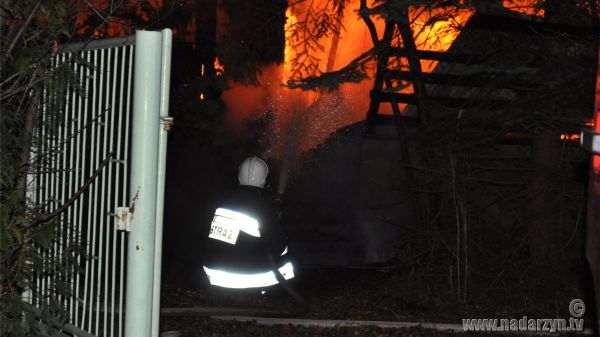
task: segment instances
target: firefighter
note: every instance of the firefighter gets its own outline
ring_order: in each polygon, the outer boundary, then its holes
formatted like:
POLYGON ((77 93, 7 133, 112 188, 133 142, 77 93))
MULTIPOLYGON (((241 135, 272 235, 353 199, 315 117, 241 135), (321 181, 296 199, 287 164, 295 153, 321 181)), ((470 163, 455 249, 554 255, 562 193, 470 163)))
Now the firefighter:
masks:
POLYGON ((209 230, 207 246, 208 250, 204 265, 204 270, 211 284, 228 288, 263 288, 277 284, 284 279, 294 278, 293 266, 287 253, 286 238, 279 223, 279 214, 277 204, 265 189, 266 180, 268 175, 268 166, 263 160, 257 157, 249 157, 242 162, 238 170, 239 185, 236 191, 216 209, 209 230))

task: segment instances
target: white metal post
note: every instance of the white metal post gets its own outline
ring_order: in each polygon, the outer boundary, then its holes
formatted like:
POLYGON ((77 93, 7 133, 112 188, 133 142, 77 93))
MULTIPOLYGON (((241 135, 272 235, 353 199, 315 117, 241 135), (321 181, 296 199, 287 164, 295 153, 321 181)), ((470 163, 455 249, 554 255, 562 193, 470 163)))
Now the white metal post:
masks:
POLYGON ((170 30, 166 28, 163 33, 162 57, 160 115, 162 127, 160 129, 158 168, 157 187, 156 218, 156 237, 154 265, 153 301, 152 310, 152 337, 159 337, 161 276, 162 256, 163 216, 166 164, 167 142, 167 136, 172 122, 172 118, 168 116, 171 60, 172 34, 170 30))
POLYGON ((125 316, 125 337, 151 336, 152 316, 156 221, 158 153, 160 119, 162 51, 163 32, 136 31, 135 57, 132 138, 130 194, 131 203, 130 208, 132 219, 131 232, 129 233, 128 244, 125 316))

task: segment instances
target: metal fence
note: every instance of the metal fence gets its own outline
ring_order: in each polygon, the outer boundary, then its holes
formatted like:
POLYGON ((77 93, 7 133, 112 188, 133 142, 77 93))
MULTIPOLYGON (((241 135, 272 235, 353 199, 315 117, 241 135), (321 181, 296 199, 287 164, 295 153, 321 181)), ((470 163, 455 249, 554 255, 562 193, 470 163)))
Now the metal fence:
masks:
MULTIPOLYGON (((149 332, 134 335, 149 336, 152 324, 152 304, 159 306, 158 299, 152 299, 152 293, 160 294, 160 248, 162 236, 162 189, 164 169, 165 130, 160 129, 160 118, 165 121, 167 112, 170 58, 170 30, 159 32, 139 32, 134 36, 101 40, 85 44, 65 45, 52 60, 54 70, 69 68, 72 72, 58 71, 54 73, 72 73, 77 81, 54 77, 40 96, 41 111, 31 152, 31 162, 35 170, 28 178, 29 203, 48 214, 63 209, 54 229, 57 235, 48 248, 40 249, 44 264, 43 270, 38 270, 28 300, 37 307, 46 308, 50 301, 59 302, 70 322, 57 328, 63 335, 92 336, 124 336, 126 324, 149 332), (151 301, 144 318, 126 312, 126 299, 141 291, 146 292, 151 301), (139 199, 153 199, 152 216, 139 215, 140 220, 133 221, 133 209, 128 208, 139 199), (131 240, 152 246, 142 261, 129 248, 131 240), (141 268, 151 269, 151 277, 142 284, 128 269, 141 268), (140 181, 140 163, 131 162, 134 157, 143 165, 156 167, 153 174, 140 181), (147 71, 156 71, 159 77, 147 78, 147 71), (149 130, 148 119, 155 119, 155 128, 149 130), (65 297, 61 287, 67 287, 72 295, 65 297), (140 198, 140 191, 154 190, 154 194, 146 193, 140 198), (157 155, 148 157, 145 153, 149 150, 157 155), (157 106, 148 110, 148 102, 157 106), (129 228, 116 228, 127 223, 129 228), (159 271, 154 281, 154 268, 159 271), (149 64, 157 69, 145 69, 149 64)), ((157 322, 152 333, 157 336, 157 322)))

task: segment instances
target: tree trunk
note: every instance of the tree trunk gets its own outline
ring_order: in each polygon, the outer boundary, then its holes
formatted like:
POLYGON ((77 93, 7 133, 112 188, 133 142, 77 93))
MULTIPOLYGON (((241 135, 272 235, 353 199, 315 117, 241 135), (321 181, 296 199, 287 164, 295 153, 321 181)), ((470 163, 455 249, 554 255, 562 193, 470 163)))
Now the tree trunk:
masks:
POLYGON ((532 140, 531 157, 531 176, 528 181, 527 188, 528 203, 527 208, 527 220, 531 261, 537 265, 545 265, 554 261, 558 256, 556 240, 559 233, 558 226, 558 199, 560 191, 559 187, 558 174, 560 163, 560 133, 553 130, 545 130, 534 136, 532 140))
MULTIPOLYGON (((194 50, 200 62, 195 65, 199 67, 204 66, 204 76, 211 79, 215 74, 214 63, 216 56, 217 12, 217 0, 196 0, 196 9, 197 13, 196 20, 195 45, 194 50)), ((195 72, 200 75, 201 69, 199 69, 195 72)))
POLYGON ((22 139, 22 145, 19 162, 19 172, 16 185, 17 190, 23 193, 25 192, 27 176, 29 169, 30 152, 33 132, 35 121, 39 107, 39 94, 36 90, 32 96, 28 107, 26 111, 25 122, 22 139))

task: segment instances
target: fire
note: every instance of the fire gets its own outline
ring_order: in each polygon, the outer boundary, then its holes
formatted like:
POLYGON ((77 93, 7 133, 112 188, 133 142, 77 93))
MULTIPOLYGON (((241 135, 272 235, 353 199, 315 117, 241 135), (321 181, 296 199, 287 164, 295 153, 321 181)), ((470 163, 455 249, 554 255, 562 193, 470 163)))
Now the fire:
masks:
MULTIPOLYGON (((373 87, 371 81, 355 84, 342 84, 339 90, 333 93, 310 91, 291 90, 284 87, 275 87, 271 94, 273 97, 271 107, 277 112, 275 129, 278 134, 285 133, 286 128, 293 127, 302 138, 299 146, 303 151, 320 144, 336 129, 362 120, 368 107, 369 90, 373 87)), ((323 36, 319 40, 321 47, 308 50, 309 56, 318 61, 302 75, 307 76, 338 70, 356 57, 369 50, 372 46, 367 28, 357 14, 360 4, 360 0, 352 0, 347 4, 342 17, 336 17, 341 22, 332 24, 339 27, 339 34, 332 32, 323 36)), ((303 20, 307 17, 309 9, 325 11, 333 17, 337 15, 331 2, 320 0, 313 3, 300 3, 290 7, 286 10, 284 62, 280 67, 280 83, 285 83, 293 76, 294 64, 299 55, 307 58, 307 51, 304 47, 303 40, 304 36, 293 31, 299 28, 299 17, 303 20)), ((308 26, 309 30, 318 28, 308 26)), ((383 27, 383 20, 378 25, 383 27)))
MULTIPOLYGON (((459 35, 461 30, 475 12, 474 10, 460 9, 454 7, 442 8, 435 8, 431 10, 426 10, 422 7, 411 7, 409 10, 409 18, 412 22, 411 26, 417 47, 420 50, 446 52, 459 35), (427 24, 431 21, 435 22, 432 24, 427 24)), ((438 62, 434 61, 422 60, 422 70, 425 72, 432 72, 436 67, 438 62)))
POLYGON ((224 66, 222 65, 221 64, 218 57, 216 57, 213 64, 216 76, 222 76, 225 70, 224 66))
MULTIPOLYGON (((292 33, 300 18, 305 18, 309 5, 299 3, 286 9, 284 63, 265 67, 260 80, 267 85, 262 88, 243 88, 235 84, 224 96, 233 113, 229 118, 239 124, 249 119, 258 117, 261 111, 270 110, 275 112, 276 128, 280 133, 292 122, 302 122, 304 136, 301 147, 307 149, 319 144, 337 129, 364 119, 369 103, 369 92, 373 84, 371 80, 356 84, 343 84, 338 92, 330 94, 311 91, 305 92, 290 90, 282 86, 292 75, 293 63, 303 43, 292 33), (255 112, 243 111, 254 108, 255 112)), ((313 56, 319 61, 315 69, 318 74, 337 70, 372 47, 368 30, 357 14, 360 4, 360 0, 351 0, 346 6, 338 34, 326 34, 320 42, 323 46, 313 56)), ((446 52, 458 37, 462 28, 476 12, 472 9, 459 9, 455 7, 435 8, 411 6, 408 13, 415 42, 419 50, 446 52)), ((76 0, 78 10, 76 21, 78 34, 84 35, 94 28, 88 25, 88 21, 92 16, 109 9, 110 2, 106 0, 76 0)), ((145 2, 127 2, 121 6, 128 13, 134 13, 141 21, 149 22, 157 16, 164 7, 164 0, 149 0, 145 2)), ((503 0, 502 5, 509 10, 539 18, 544 16, 544 0, 503 0)), ((128 20, 115 16, 109 18, 102 28, 94 32, 95 37, 132 35, 134 25, 128 20)), ((175 37, 184 42, 195 43, 196 18, 192 15, 189 20, 172 27, 175 37)), ((433 72, 439 64, 436 60, 420 60, 423 72, 433 72)), ((212 65, 216 76, 222 76, 226 69, 217 56, 212 65)), ((332 3, 327 0, 313 0, 309 6, 329 9, 332 3)), ((374 22, 381 38, 385 23, 383 19, 374 17, 374 22)), ((562 140, 579 141, 580 134, 565 133, 560 136, 562 140)), ((408 70, 408 61, 403 58, 396 61, 399 69, 408 70)), ((408 85, 400 92, 413 93, 413 87, 408 83, 403 83, 408 85)), ((592 128, 599 124, 589 119, 584 125, 592 128)), ((389 106, 383 105, 381 113, 391 113, 389 106)), ((206 98, 205 92, 200 92, 198 96, 203 102, 206 98)), ((205 65, 201 64, 201 76, 205 77, 205 65)), ((373 72, 368 74, 373 77, 373 72)))
MULTIPOLYGON (((453 43, 459 35, 462 28, 474 14, 475 10, 465 9, 459 9, 455 7, 438 8, 428 9, 424 7, 417 7, 411 6, 408 13, 415 44, 419 50, 446 52, 451 47, 453 43)), ((433 60, 423 60, 420 61, 423 73, 432 73, 440 62, 433 60)), ((414 93, 414 88, 410 82, 405 82, 406 87, 399 92, 409 94, 414 93)), ((402 70, 408 70, 408 59, 402 58, 399 65, 402 70)), ((380 113, 387 114, 392 114, 391 108, 387 105, 380 109, 380 113)), ((398 104, 401 111, 405 112, 409 106, 406 104, 398 104)))
POLYGON ((284 27, 285 37, 284 61, 283 70, 283 77, 287 79, 291 74, 291 65, 295 52, 293 45, 291 36, 292 34, 291 29, 298 21, 297 17, 293 13, 291 7, 288 7, 285 14, 286 18, 286 22, 284 27))
MULTIPOLYGON (((215 76, 222 76, 225 70, 224 66, 221 64, 218 57, 215 57, 213 64, 213 68, 215 72, 215 76)), ((206 68, 205 64, 201 64, 200 74, 203 79, 205 76, 205 68, 206 68)), ((205 93, 201 90, 198 96, 201 101, 204 101, 206 98, 205 93)))
MULTIPOLYGON (((252 116, 259 117, 262 112, 258 111, 253 113, 246 110, 260 108, 273 111, 275 116, 275 129, 279 134, 289 126, 292 120, 295 125, 303 124, 301 148, 305 150, 322 143, 331 133, 340 128, 363 120, 369 104, 369 93, 373 85, 372 80, 366 80, 359 83, 342 84, 339 90, 333 93, 291 90, 276 84, 285 82, 291 77, 297 55, 305 57, 306 50, 303 49, 302 37, 294 33, 300 19, 306 19, 309 7, 330 9, 331 3, 326 0, 317 0, 309 4, 301 3, 290 7, 286 10, 284 64, 277 66, 271 66, 264 69, 260 81, 267 84, 261 90, 237 85, 224 93, 224 98, 234 115, 230 115, 230 120, 236 125, 242 125, 244 119, 252 116), (241 105, 242 98, 255 103, 241 105)), ((312 57, 319 61, 311 75, 338 70, 373 47, 368 29, 357 13, 360 7, 360 0, 352 0, 346 5, 338 34, 332 33, 325 36, 320 40, 321 47, 310 51, 312 57)), ((450 7, 443 9, 428 9, 413 7, 408 10, 417 47, 422 50, 447 51, 458 36, 461 29, 474 14, 474 10, 464 10, 450 7)), ((438 66, 436 61, 422 60, 423 71, 430 72, 438 66)), ((383 31, 385 23, 384 19, 374 17, 374 22, 379 33, 383 31)), ((369 77, 374 78, 375 62, 369 68, 369 77)), ((406 66, 406 59, 400 59, 400 67, 406 66)), ((413 87, 409 86, 405 91, 410 93, 413 87)), ((382 110, 386 109, 388 105, 383 105, 382 110)))
POLYGON ((539 17, 544 17, 544 10, 542 7, 544 1, 536 0, 503 0, 503 6, 508 9, 521 13, 528 15, 539 17))
POLYGON ((561 134, 560 138, 561 140, 578 141, 580 140, 580 134, 561 134))
MULTIPOLYGON (((575 141, 579 141, 581 137, 581 135, 577 133, 564 133, 560 135, 560 139, 563 140, 575 141)), ((587 127, 594 128, 595 124, 595 123, 594 119, 587 119, 589 120, 585 120, 583 124, 587 127)))

